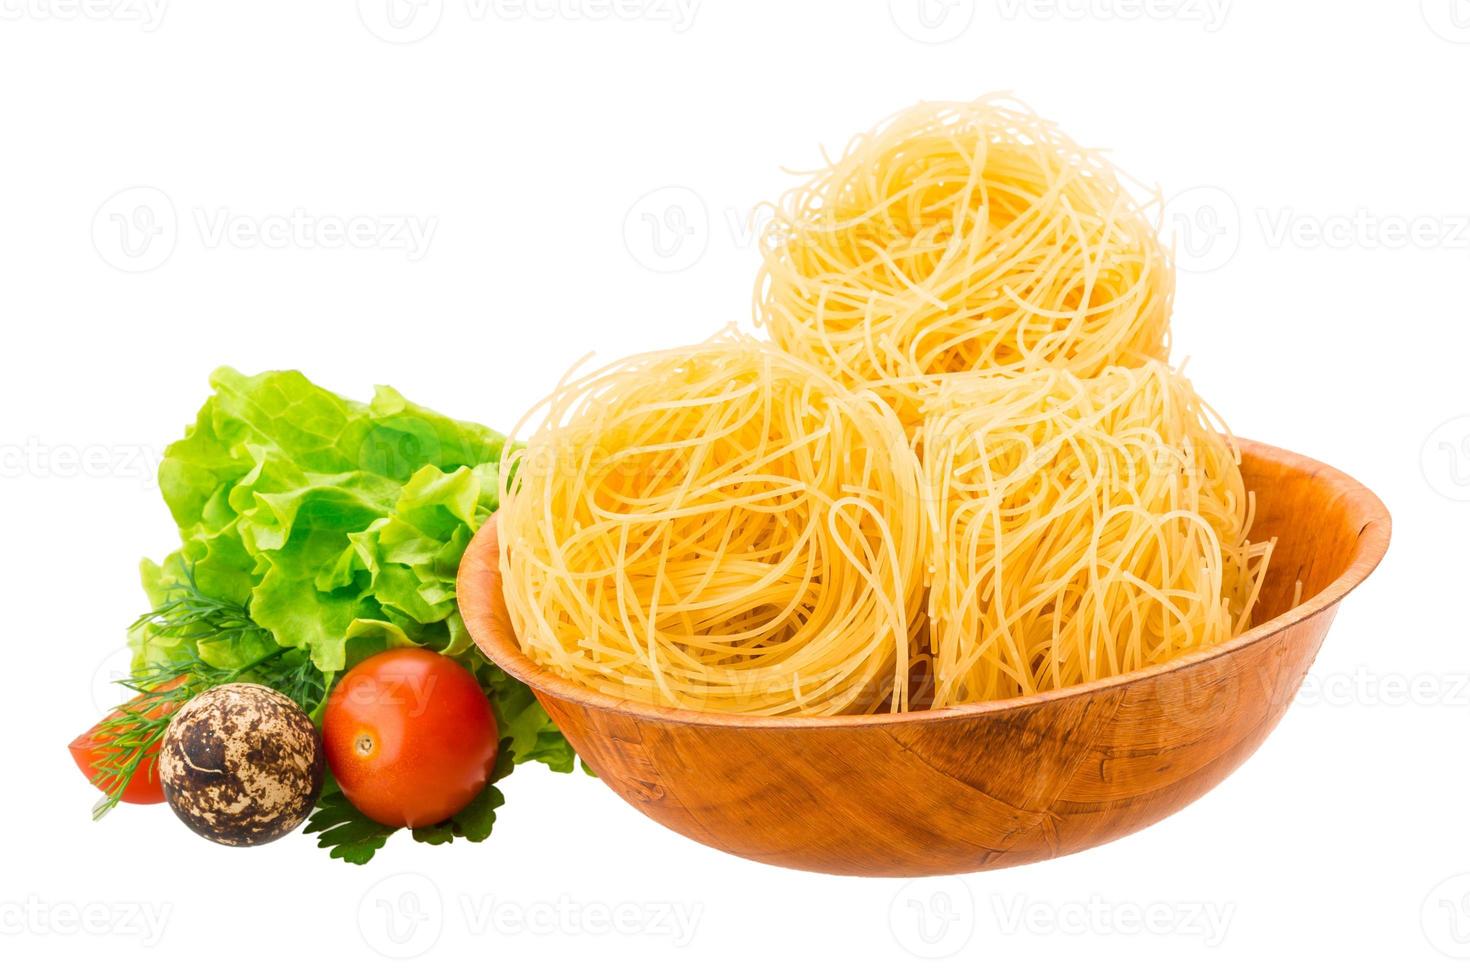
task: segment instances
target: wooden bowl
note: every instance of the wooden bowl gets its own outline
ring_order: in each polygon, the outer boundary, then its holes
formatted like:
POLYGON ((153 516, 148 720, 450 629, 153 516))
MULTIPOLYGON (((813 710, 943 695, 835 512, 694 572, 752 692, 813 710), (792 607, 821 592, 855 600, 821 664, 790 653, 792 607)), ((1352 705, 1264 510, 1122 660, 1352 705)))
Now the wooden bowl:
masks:
POLYGON ((1184 807, 1224 779, 1264 741, 1296 694, 1342 599, 1376 567, 1388 546, 1391 519, 1376 495, 1336 469, 1281 449, 1241 440, 1246 485, 1256 491, 1258 510, 1253 536, 1279 538, 1259 608, 1264 621, 1227 643, 1199 650, 1162 666, 1059 691, 957 708, 891 715, 769 719, 664 708, 615 698, 570 682, 538 666, 521 654, 502 599, 495 522, 481 528, 463 557, 458 585, 461 612, 479 648, 506 672, 529 685, 579 754, 606 784, 643 813, 689 838, 745 858, 793 868, 841 874, 899 876, 957 873, 1010 866, 1068 854, 1130 834, 1184 807), (1302 582, 1302 602, 1290 608, 1296 581, 1302 582))

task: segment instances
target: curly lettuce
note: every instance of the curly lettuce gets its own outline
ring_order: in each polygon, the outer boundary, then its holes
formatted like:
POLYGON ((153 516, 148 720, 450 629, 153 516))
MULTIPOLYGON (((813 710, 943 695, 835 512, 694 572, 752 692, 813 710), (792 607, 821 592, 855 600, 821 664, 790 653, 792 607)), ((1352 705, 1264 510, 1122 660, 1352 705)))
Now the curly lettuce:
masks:
POLYGON ((167 448, 160 469, 159 486, 180 532, 181 546, 160 563, 143 562, 143 586, 156 606, 186 580, 203 593, 244 605, 263 632, 201 640, 160 637, 140 629, 133 633, 135 671, 194 655, 221 669, 248 663, 270 642, 306 652, 329 686, 333 677, 374 653, 397 646, 423 646, 455 658, 475 672, 490 697, 515 762, 540 760, 559 772, 572 770, 573 752, 529 690, 486 661, 474 647, 455 604, 455 575, 470 537, 497 507, 498 468, 505 438, 484 426, 450 419, 414 404, 389 387, 378 387, 370 404, 352 402, 314 385, 297 371, 279 371, 247 376, 223 367, 210 376, 213 393, 184 437, 167 448))

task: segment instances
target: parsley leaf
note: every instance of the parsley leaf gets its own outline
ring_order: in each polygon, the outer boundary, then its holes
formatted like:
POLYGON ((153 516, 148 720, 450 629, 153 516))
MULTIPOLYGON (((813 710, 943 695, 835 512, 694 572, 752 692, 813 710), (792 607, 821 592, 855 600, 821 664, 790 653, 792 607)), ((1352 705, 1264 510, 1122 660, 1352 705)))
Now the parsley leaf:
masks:
MULTIPOLYGON (((304 828, 304 834, 319 834, 318 847, 330 848, 329 855, 353 864, 366 864, 398 829, 380 824, 362 815, 345 797, 334 784, 324 792, 304 828)), ((414 841, 436 845, 451 843, 458 837, 475 843, 485 841, 492 832, 498 807, 504 804, 506 798, 496 784, 513 770, 515 763, 510 738, 501 739, 495 766, 485 787, 465 808, 445 821, 411 830, 414 841)))
POLYGON ((347 801, 346 797, 335 787, 324 791, 304 828, 303 833, 319 835, 318 848, 330 848, 330 856, 357 865, 366 864, 397 829, 369 820, 347 801))

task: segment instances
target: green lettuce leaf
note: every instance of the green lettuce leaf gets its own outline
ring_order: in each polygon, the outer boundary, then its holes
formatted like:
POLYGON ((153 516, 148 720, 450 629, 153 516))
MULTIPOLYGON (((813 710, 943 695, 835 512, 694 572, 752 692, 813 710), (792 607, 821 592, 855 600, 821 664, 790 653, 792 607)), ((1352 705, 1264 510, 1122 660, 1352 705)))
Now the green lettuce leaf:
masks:
MULTIPOLYGON (((374 653, 397 646, 424 646, 453 657, 475 673, 493 703, 510 763, 538 760, 558 771, 570 771, 575 761, 570 747, 526 687, 494 667, 475 650, 455 604, 455 576, 469 539, 495 509, 503 436, 480 425, 450 419, 412 403, 391 388, 379 387, 368 405, 347 400, 314 385, 298 372, 280 371, 247 376, 223 367, 211 376, 212 394, 183 438, 166 449, 159 473, 160 490, 180 530, 181 546, 159 563, 143 562, 143 586, 155 607, 191 573, 199 591, 248 606, 251 619, 268 632, 236 642, 205 643, 133 631, 134 671, 195 656, 226 670, 251 661, 269 642, 304 651, 328 680, 374 653)), ((478 823, 487 827, 492 806, 478 823)))

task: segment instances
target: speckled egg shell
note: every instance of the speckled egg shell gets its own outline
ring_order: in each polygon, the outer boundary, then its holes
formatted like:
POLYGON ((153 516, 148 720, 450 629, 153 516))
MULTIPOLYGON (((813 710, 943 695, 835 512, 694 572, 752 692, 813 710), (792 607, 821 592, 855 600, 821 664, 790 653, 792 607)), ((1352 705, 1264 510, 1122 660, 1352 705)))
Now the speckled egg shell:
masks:
POLYGON ((168 726, 159 758, 160 777, 167 801, 183 822, 206 839, 231 846, 252 846, 275 840, 295 829, 307 817, 322 787, 325 757, 319 732, 305 713, 285 695, 263 685, 238 683, 208 689, 182 707, 168 726))

